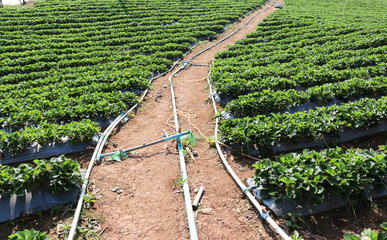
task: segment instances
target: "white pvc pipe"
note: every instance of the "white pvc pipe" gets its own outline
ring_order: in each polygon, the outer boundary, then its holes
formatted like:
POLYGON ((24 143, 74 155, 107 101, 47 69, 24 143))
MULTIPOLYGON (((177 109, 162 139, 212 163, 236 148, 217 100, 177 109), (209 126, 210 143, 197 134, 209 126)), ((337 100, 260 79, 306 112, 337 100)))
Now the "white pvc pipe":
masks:
MULTIPOLYGON (((192 240, 196 240, 198 239, 198 235, 197 233, 195 217, 194 218, 192 203, 189 188, 187 173, 184 156, 183 149, 180 139, 180 138, 177 139, 178 145, 179 155, 181 171, 182 174, 183 188, 185 203, 187 215, 188 224, 190 233, 190 239, 192 240)), ((177 112, 176 104, 172 81, 173 76, 183 69, 186 65, 186 63, 184 63, 180 68, 175 71, 169 78, 171 93, 174 116, 175 128, 176 132, 179 132, 179 126, 177 112)))
POLYGON ((187 62, 191 61, 192 59, 205 52, 229 38, 235 34, 242 28, 251 21, 254 17, 270 8, 274 5, 273 1, 270 6, 269 6, 263 10, 256 13, 247 21, 238 28, 236 30, 226 37, 215 43, 211 45, 205 49, 196 54, 187 60, 187 62))
POLYGON ((196 240, 198 239, 198 235, 197 233, 195 217, 194 218, 192 203, 190 193, 188 180, 185 162, 184 156, 183 149, 180 139, 178 141, 179 154, 182 176, 183 184, 183 188, 185 203, 187 215, 190 237, 191 240, 196 240))
MULTIPOLYGON (((196 223, 194 218, 193 211, 189 189, 188 180, 186 171, 183 150, 180 140, 178 138, 178 144, 180 160, 180 164, 182 173, 183 187, 184 194, 188 221, 191 239, 198 239, 196 227, 196 223)), ((236 33, 262 11, 260 11, 255 14, 246 22, 237 29, 232 33, 223 39, 201 51, 190 58, 186 62, 184 61, 181 67, 174 72, 169 78, 174 115, 175 127, 177 132, 179 132, 179 128, 175 97, 173 89, 172 79, 174 75, 175 75, 183 69, 189 61, 206 51, 224 41, 236 33)), ((277 226, 273 220, 273 228, 282 236, 281 234, 285 234, 285 240, 291 239, 277 226)), ((240 186, 244 186, 243 184, 235 174, 231 168, 225 160, 225 162, 228 166, 229 171, 233 173, 235 179, 240 186)), ((248 192, 247 196, 252 199, 260 206, 258 202, 253 198, 250 192, 248 192)), ((264 12, 268 9, 273 6, 273 2, 270 6, 263 10, 264 12)), ((256 206, 260 213, 262 214, 261 207, 256 206)), ((216 143, 218 148, 220 149, 220 145, 216 143)), ((271 219, 269 215, 266 219, 269 218, 271 219)), ((217 131, 217 124, 216 126, 216 133, 217 131)))
POLYGON ((105 143, 108 135, 115 126, 117 125, 121 118, 124 114, 122 114, 114 120, 108 127, 104 132, 100 139, 99 140, 88 167, 85 177, 84 183, 82 184, 82 188, 80 196, 78 202, 71 228, 69 233, 68 240, 72 240, 74 238, 76 230, 77 224, 79 220, 80 215, 83 203, 83 199, 86 192, 88 183, 92 168, 97 157, 99 155, 103 148, 104 144, 105 143))
MULTIPOLYGON (((112 131, 116 126, 123 118, 134 110, 139 104, 137 102, 126 114, 122 114, 115 119, 108 127, 104 132, 99 141, 94 152, 86 173, 84 182, 82 186, 81 194, 78 202, 77 207, 72 224, 69 235, 68 240, 73 240, 75 233, 77 224, 79 220, 81 210, 83 203, 83 198, 86 192, 89 179, 93 165, 98 155, 102 153, 103 148, 108 137, 112 131)), ((189 190, 188 181, 186 173, 185 163, 183 151, 180 141, 179 141, 179 147, 180 165, 182 170, 183 186, 184 193, 187 212, 187 216, 190 229, 190 233, 191 239, 198 239, 197 235, 196 224, 194 219, 190 195, 189 190)), ((186 63, 184 63, 178 70, 173 73, 169 79, 171 88, 172 98, 174 107, 174 116, 176 131, 179 132, 179 127, 176 106, 174 92, 173 93, 172 77, 185 67, 186 63)), ((224 41, 236 33, 262 11, 259 11, 230 35, 216 43, 203 50, 192 57, 188 59, 188 62, 199 55, 220 43, 224 41)), ((149 84, 155 79, 165 74, 173 69, 178 63, 180 59, 175 62, 172 68, 161 74, 153 78, 149 82, 149 84)), ((147 88, 140 100, 141 101, 145 98, 146 94, 150 91, 147 88)), ((268 9, 273 6, 273 2, 270 6, 263 10, 264 12, 268 9)), ((216 134, 217 132, 217 124, 216 126, 216 134)), ((218 149, 219 145, 216 143, 218 149)))
POLYGON ((198 192, 192 205, 195 211, 198 207, 199 205, 199 202, 203 194, 204 190, 204 186, 201 186, 198 192))
MULTIPOLYGON (((216 147, 219 155, 224 165, 234 180, 246 195, 251 202, 259 212, 261 216, 265 216, 264 218, 281 237, 285 240, 291 240, 291 238, 276 224, 272 218, 268 215, 263 214, 262 209, 262 207, 251 193, 245 186, 241 181, 237 175, 235 173, 227 161, 223 154, 219 144, 215 142, 216 147)), ((214 112, 217 113, 217 109, 213 95, 212 88, 212 86, 210 82, 208 77, 207 79, 210 91, 210 96, 213 104, 214 112)), ((215 129, 215 140, 219 139, 218 138, 218 118, 216 118, 215 129)), ((208 76, 210 76, 211 72, 211 66, 210 69, 208 76)))
MULTIPOLYGON (((138 107, 140 103, 136 103, 133 107, 128 110, 127 112, 120 115, 109 125, 100 138, 93 153, 93 154, 84 178, 84 183, 82 184, 81 193, 77 205, 70 231, 67 240, 71 240, 74 238, 82 207, 84 195, 86 194, 87 188, 88 183, 92 168, 97 157, 101 154, 107 140, 110 134, 120 121, 124 119, 127 115, 134 111, 134 109, 138 107)), ((165 72, 160 74, 157 76, 149 80, 149 85, 154 80, 170 71, 178 64, 179 60, 177 60, 171 68, 165 72)), ((144 98, 149 91, 149 89, 145 89, 143 96, 140 99, 141 102, 144 98)))

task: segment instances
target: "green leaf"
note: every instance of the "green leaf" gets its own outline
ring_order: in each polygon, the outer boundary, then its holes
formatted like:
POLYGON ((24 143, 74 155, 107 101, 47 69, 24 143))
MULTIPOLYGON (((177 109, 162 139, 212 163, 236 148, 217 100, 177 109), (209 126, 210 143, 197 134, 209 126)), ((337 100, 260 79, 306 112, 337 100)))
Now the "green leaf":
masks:
POLYGON ((34 230, 36 229, 30 229, 32 230, 28 230, 20 231, 16 233, 9 236, 8 239, 13 240, 48 240, 48 237, 46 236, 46 232, 41 232, 34 230))
POLYGON ((345 233, 343 237, 343 240, 362 240, 360 237, 351 233, 345 233))
POLYGON ((387 222, 383 222, 380 226, 385 230, 387 230, 387 222))

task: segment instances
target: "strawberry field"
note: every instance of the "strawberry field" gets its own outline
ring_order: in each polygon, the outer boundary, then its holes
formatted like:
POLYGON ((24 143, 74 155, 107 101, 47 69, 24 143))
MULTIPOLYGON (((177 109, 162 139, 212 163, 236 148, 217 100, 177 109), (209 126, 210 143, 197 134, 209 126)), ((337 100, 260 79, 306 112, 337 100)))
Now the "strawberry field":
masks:
POLYGON ((100 130, 98 121, 114 117, 131 107, 137 100, 136 92, 147 88, 149 79, 158 74, 165 71, 172 65, 172 61, 179 58, 200 40, 215 36, 225 29, 226 25, 238 20, 242 15, 262 4, 263 0, 227 1, 127 1, 105 1, 96 3, 79 0, 66 2, 50 0, 35 3, 34 9, 1 9, 0 14, 0 149, 13 153, 20 152, 36 142, 42 145, 48 142, 78 141, 87 142, 100 130))
POLYGON ((380 0, 335 1, 299 0, 274 1, 254 0, 175 1, 167 0, 109 0, 96 2, 41 0, 17 8, 0 9, 0 197, 4 202, 0 222, 22 217, 2 224, 0 238, 47 233, 50 239, 78 238, 127 239, 187 239, 203 239, 275 239, 293 234, 292 239, 318 239, 342 239, 344 232, 358 233, 366 227, 376 228, 385 221, 387 186, 387 61, 387 2, 380 0), (197 143, 194 147, 179 139, 155 146, 162 133, 165 141, 171 138, 172 109, 175 113, 176 129, 192 129, 197 143), (29 198, 37 203, 48 194, 56 199, 55 204, 66 204, 76 198, 81 183, 81 194, 77 203, 26 216, 42 206, 30 203, 29 198), (214 122, 213 106, 217 113, 217 104, 208 104, 209 91, 211 100, 220 102, 225 112, 218 113, 214 122), (148 102, 129 117, 128 109, 144 100, 148 102), (125 148, 125 158, 109 158, 111 152, 116 156, 125 148), (254 176, 244 185, 239 177, 254 176), (15 200, 23 207, 15 214, 15 200), (183 193, 187 215, 182 210, 183 193), (221 165, 213 147, 217 149, 221 159, 221 165), (115 126, 106 128, 113 118, 115 126), (99 142, 96 147, 90 146, 98 138, 99 142), (31 163, 15 164, 39 158, 31 163), (88 164, 86 175, 80 172, 88 164), (241 198, 241 189, 249 200, 241 198), (206 77, 215 87, 208 87, 206 77), (213 132, 215 125, 215 137, 206 134, 213 132), (256 159, 255 165, 246 158, 256 159), (177 154, 180 159, 180 168, 177 164, 177 154), (191 204, 196 191, 195 204, 191 204))
MULTIPOLYGON (((385 152, 377 152, 372 150, 360 149, 349 149, 346 151, 339 147, 325 149, 320 152, 305 149, 302 153, 291 153, 276 157, 276 161, 266 159, 253 165, 256 169, 255 181, 262 187, 261 196, 266 197, 272 197, 278 201, 285 199, 293 199, 299 204, 312 203, 317 204, 321 203, 331 196, 337 195, 341 196, 343 201, 350 199, 355 200, 362 196, 367 192, 372 191, 383 191, 386 187, 383 178, 387 174, 386 161, 387 158, 385 152)), ((386 145, 380 147, 385 151, 386 145)))
POLYGON ((227 143, 242 145, 245 149, 254 145, 263 152, 284 141, 298 143, 302 138, 309 137, 313 140, 322 139, 326 136, 336 136, 347 129, 355 129, 373 127, 386 120, 387 106, 386 100, 387 90, 387 29, 385 23, 387 18, 386 1, 372 1, 364 0, 348 4, 344 9, 334 1, 289 1, 284 9, 272 15, 259 25, 256 31, 227 50, 218 54, 213 69, 212 77, 219 97, 231 99, 224 109, 237 118, 223 121, 220 128, 227 143))
MULTIPOLYGON (((288 0, 284 9, 276 12, 259 24, 257 30, 235 44, 226 51, 218 53, 212 69, 212 79, 218 95, 225 104, 225 110, 231 117, 223 120, 219 126, 224 141, 243 151, 268 156, 278 152, 304 148, 308 144, 321 148, 347 140, 386 131, 387 105, 387 2, 380 0, 373 1, 367 0, 342 2, 332 1, 298 1, 288 0)), ((346 151, 341 148, 332 148, 319 151, 305 150, 301 153, 292 153, 276 157, 276 161, 266 159, 255 164, 256 172, 255 180, 261 191, 262 197, 272 197, 278 201, 287 198, 295 200, 299 203, 320 203, 333 195, 341 195, 344 200, 364 195, 364 191, 386 190, 386 182, 384 178, 387 172, 386 163, 385 146, 380 146, 379 153, 372 150, 356 149, 346 151)))

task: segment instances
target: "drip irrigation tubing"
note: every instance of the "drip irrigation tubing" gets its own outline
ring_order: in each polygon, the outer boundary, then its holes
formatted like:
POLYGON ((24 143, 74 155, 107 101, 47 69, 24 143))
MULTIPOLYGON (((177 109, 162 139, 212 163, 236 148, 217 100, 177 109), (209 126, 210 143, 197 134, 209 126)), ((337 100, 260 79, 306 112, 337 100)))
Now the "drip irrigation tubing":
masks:
MULTIPOLYGON (((223 154, 220 145, 218 141, 218 123, 220 119, 216 118, 215 127, 215 134, 214 132, 215 140, 215 145, 217 149, 219 155, 224 165, 231 176, 241 189, 258 211, 263 219, 267 221, 272 227, 283 239, 288 240, 292 240, 276 223, 270 216, 266 210, 266 208, 260 205, 256 199, 254 195, 251 194, 250 189, 246 187, 235 173, 227 161, 227 160, 223 154)), ((205 49, 192 57, 186 62, 188 62, 197 56, 201 54, 232 36, 249 22, 257 15, 262 12, 259 11, 249 19, 246 23, 241 26, 234 32, 225 38, 218 42, 205 49)), ((217 109, 214 97, 213 96, 212 86, 210 82, 209 77, 211 73, 211 65, 210 70, 207 79, 210 91, 210 97, 212 101, 215 114, 217 113, 217 109)), ((264 12, 275 4, 271 1, 271 5, 263 10, 264 12)), ((175 119, 177 116, 175 113, 175 119)))
MULTIPOLYGON (((83 199, 86 192, 92 168, 94 164, 95 160, 98 160, 98 156, 102 153, 103 148, 109 136, 113 130, 118 124, 120 122, 132 112, 139 106, 140 102, 142 102, 149 91, 149 88, 144 91, 144 92, 138 103, 137 103, 131 108, 126 112, 119 115, 105 130, 100 137, 87 169, 84 179, 84 181, 82 185, 81 192, 77 205, 70 231, 67 240, 71 240, 74 238, 81 211, 83 204, 83 199)), ((173 70, 175 66, 179 63, 179 58, 173 65, 170 69, 150 79, 148 82, 149 85, 156 79, 164 75, 173 70)))
MULTIPOLYGON (((233 32, 231 34, 217 42, 211 45, 205 49, 196 54, 190 58, 186 61, 185 60, 183 65, 184 66, 188 63, 190 63, 190 61, 203 53, 207 51, 213 47, 221 43, 229 38, 235 34, 242 28, 246 25, 255 17, 259 14, 263 12, 264 12, 270 8, 274 5, 274 2, 271 2, 270 6, 269 6, 263 10, 261 10, 256 13, 252 16, 251 16, 249 20, 248 20, 233 32)), ((200 66, 202 66, 201 64, 200 66)), ((193 64, 194 66, 194 63, 193 64)))
MULTIPOLYGON (((204 137, 209 144, 212 144, 216 142, 225 147, 237 153, 242 156, 249 158, 256 161, 260 161, 261 159, 256 158, 252 156, 245 154, 227 145, 222 142, 216 140, 212 140, 201 132, 201 130, 195 125, 190 120, 198 117, 194 114, 192 114, 185 112, 183 112, 179 110, 177 110, 177 114, 188 119, 188 123, 197 130, 202 137, 204 137)), ((174 129, 174 126, 169 123, 170 120, 173 115, 174 117, 174 114, 173 114, 167 119, 166 123, 168 126, 174 129)))
MULTIPOLYGON (((182 144, 181 143, 180 138, 177 139, 180 163, 183 185, 183 190, 186 208, 188 224, 189 228, 190 236, 191 240, 198 240, 198 235, 197 233, 195 217, 194 218, 192 203, 190 193, 188 180, 185 162, 182 144)), ((176 105, 175 96, 173 89, 172 78, 185 67, 187 63, 182 64, 169 78, 171 93, 174 116, 175 129, 177 133, 181 131, 180 130, 176 105)))
MULTIPOLYGON (((215 145, 224 165, 234 180, 257 209, 261 215, 283 239, 290 240, 290 238, 275 222, 270 216, 266 210, 266 208, 260 205, 256 199, 241 181, 228 163, 221 150, 219 143, 215 140, 215 145)), ((180 139, 178 139, 178 144, 179 152, 182 174, 182 179, 184 183, 183 187, 186 206, 188 223, 189 225, 190 235, 191 239, 198 239, 197 236, 196 223, 194 218, 187 177, 184 158, 183 149, 181 145, 180 139)), ((271 5, 263 10, 264 11, 259 11, 255 14, 247 21, 232 33, 226 37, 203 50, 193 56, 186 61, 183 61, 183 64, 169 77, 169 81, 171 90, 175 127, 176 132, 180 131, 178 120, 178 111, 176 107, 175 95, 173 89, 172 78, 179 72, 184 69, 187 64, 191 64, 190 61, 201 54, 205 52, 229 38, 238 32, 242 28, 247 24, 256 16, 260 13, 265 11, 275 4, 271 1, 271 5)), ((211 85, 209 81, 209 77, 207 77, 208 83, 210 87, 210 93, 211 99, 213 103, 215 114, 217 111, 215 101, 213 97, 211 85)), ((216 118, 215 138, 217 141, 218 123, 218 118, 216 118)), ((210 67, 209 75, 211 72, 211 65, 210 67)))
MULTIPOLYGON (((198 237, 195 218, 193 212, 192 203, 189 189, 189 185, 185 163, 183 148, 180 139, 177 139, 180 161, 180 165, 182 174, 183 188, 185 203, 186 207, 187 217, 191 240, 195 240, 199 238, 198 237)), ((171 95, 174 115, 175 129, 178 133, 180 130, 178 119, 178 115, 173 87, 172 80, 175 75, 179 72, 184 69, 187 64, 190 64, 190 61, 201 54, 207 51, 213 47, 221 43, 229 38, 238 32, 242 28, 247 24, 256 16, 262 12, 265 11, 274 5, 272 2, 271 5, 262 11, 259 11, 232 33, 226 37, 215 43, 203 50, 193 56, 186 61, 182 61, 183 63, 169 78, 170 87, 171 91, 171 95)))
MULTIPOLYGON (((241 189, 258 211, 263 219, 267 221, 272 227, 283 239, 288 240, 292 239, 275 223, 275 222, 270 216, 266 210, 266 208, 260 205, 253 194, 250 192, 250 188, 246 187, 235 173, 227 161, 227 160, 223 153, 219 143, 217 140, 218 138, 218 123, 220 119, 216 118, 214 135, 215 137, 215 145, 218 153, 224 165, 231 176, 241 189)), ((210 97, 212 101, 215 114, 217 113, 217 109, 214 97, 213 95, 212 86, 209 79, 211 74, 211 66, 207 79, 209 87, 210 93, 210 97)))
MULTIPOLYGON (((73 240, 83 205, 83 198, 87 190, 88 183, 92 168, 97 157, 101 154, 107 140, 112 131, 118 124, 120 122, 138 107, 140 102, 143 100, 149 91, 148 87, 144 92, 138 103, 137 103, 126 112, 118 116, 107 128, 100 137, 86 172, 82 186, 81 192, 69 234, 67 240, 73 240)), ((180 164, 182 173, 183 187, 188 222, 190 234, 190 238, 194 240, 198 239, 195 220, 193 212, 192 203, 190 195, 187 175, 183 150, 180 138, 177 139, 180 160, 180 164)), ((169 78, 174 112, 175 128, 176 132, 180 131, 178 120, 176 104, 172 81, 173 76, 182 70, 191 60, 234 35, 242 28, 251 21, 254 17, 272 7, 275 3, 271 2, 271 5, 263 10, 259 11, 232 33, 226 37, 215 43, 191 57, 180 66, 169 78)), ((170 69, 165 72, 160 74, 157 76, 150 79, 149 84, 159 77, 164 75, 174 69, 181 59, 178 59, 170 69)), ((282 231, 271 218, 268 214, 266 219, 273 227, 277 232, 282 231)), ((258 202, 254 199, 249 191, 246 192, 242 187, 246 195, 250 196, 249 198, 254 204, 254 201, 260 206, 258 202)), ((236 177, 235 181, 240 182, 240 186, 244 186, 234 173, 236 177)), ((219 143, 215 143, 218 149, 220 149, 219 143)), ((262 209, 258 207, 258 211, 262 214, 262 209)), ((183 55, 185 56, 191 51, 189 51, 183 55)), ((288 236, 283 239, 290 239, 288 236)), ((197 45, 196 43, 193 48, 197 45)), ((231 168, 229 169, 233 172, 231 168)), ((223 161, 224 155, 222 159, 223 161)), ((217 126, 216 131, 217 133, 217 126)))
MULTIPOLYGON (((82 184, 81 193, 77 205, 70 231, 67 240, 73 240, 76 232, 76 228, 78 223, 82 208, 83 204, 83 198, 86 193, 89 179, 95 160, 98 161, 98 157, 102 152, 104 146, 109 136, 113 130, 118 124, 121 121, 137 108, 144 99, 148 92, 149 92, 149 88, 144 91, 142 96, 138 102, 131 108, 126 112, 119 115, 106 129, 100 136, 89 164, 84 179, 84 183, 82 184)), ((164 72, 150 79, 148 82, 149 85, 156 79, 166 74, 174 69, 179 63, 180 59, 178 59, 171 68, 164 72)), ((183 55, 183 57, 190 53, 192 49, 183 55)), ((197 47, 198 43, 194 45, 193 44, 192 48, 197 47)))

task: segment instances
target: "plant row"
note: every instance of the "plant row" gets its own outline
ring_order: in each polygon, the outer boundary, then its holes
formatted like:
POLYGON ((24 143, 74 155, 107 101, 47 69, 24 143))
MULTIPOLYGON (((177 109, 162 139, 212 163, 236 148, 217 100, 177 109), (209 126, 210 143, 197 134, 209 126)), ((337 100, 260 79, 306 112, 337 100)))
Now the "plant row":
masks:
POLYGON ((195 16, 196 17, 207 10, 207 13, 215 15, 219 15, 218 11, 222 11, 229 14, 233 14, 240 16, 243 12, 251 10, 257 7, 257 3, 262 3, 258 1, 242 2, 222 2, 200 1, 201 2, 185 1, 184 3, 169 1, 153 1, 149 2, 143 1, 124 1, 125 8, 117 7, 115 3, 109 2, 105 3, 99 2, 95 5, 80 1, 75 1, 70 3, 61 5, 62 3, 58 1, 52 1, 47 4, 37 3, 33 6, 37 8, 44 9, 48 12, 36 11, 29 11, 21 8, 20 11, 15 11, 9 14, 0 14, 0 17, 7 18, 11 17, 21 19, 32 19, 33 23, 46 22, 54 23, 62 20, 56 16, 59 15, 63 15, 65 20, 61 21, 71 21, 70 17, 79 18, 90 16, 93 16, 92 21, 97 17, 105 17, 100 20, 119 19, 129 14, 133 18, 141 18, 148 17, 154 20, 157 20, 164 16, 164 17, 169 18, 178 16, 183 17, 195 16), (52 14, 54 18, 43 21, 41 17, 46 16, 48 14, 52 14), (211 6, 210 11, 208 11, 208 6, 211 6), (132 11, 128 11, 126 8, 130 9, 132 11))
POLYGON ((69 123, 61 124, 50 123, 46 120, 39 123, 38 125, 25 127, 7 134, 4 130, 0 130, 0 149, 16 154, 22 151, 35 143, 42 145, 52 142, 58 143, 70 141, 74 143, 83 142, 87 142, 91 143, 93 138, 100 129, 97 122, 93 122, 87 118, 80 121, 73 121, 69 123))
POLYGON ((53 158, 50 160, 34 160, 33 164, 27 163, 22 164, 17 167, 11 167, 7 165, 0 165, 0 194, 7 193, 11 195, 15 194, 18 196, 22 196, 25 194, 25 190, 30 190, 40 186, 49 187, 49 190, 54 194, 59 194, 73 189, 78 185, 82 183, 82 179, 78 162, 62 156, 57 158, 53 158))
POLYGON ((387 95, 387 77, 377 77, 367 80, 356 78, 348 80, 342 82, 313 86, 304 91, 292 89, 286 90, 276 90, 268 89, 240 96, 228 103, 225 109, 236 117, 254 116, 267 113, 281 111, 296 106, 311 102, 318 104, 330 104, 334 100, 347 101, 361 97, 375 97, 387 95))
MULTIPOLYGON (((78 97, 70 97, 59 93, 60 97, 58 99, 51 101, 42 98, 38 95, 36 95, 36 99, 31 98, 18 100, 8 99, 0 110, 0 125, 12 129, 24 126, 33 126, 47 120, 51 122, 67 122, 75 120, 88 119, 107 119, 111 116, 116 116, 125 111, 127 106, 134 105, 137 101, 137 95, 129 92, 116 92, 102 93, 96 92, 92 94, 85 94, 78 97)), ((79 91, 84 92, 85 88, 80 88, 79 91)), ((70 92, 61 92, 67 94, 70 92)), ((62 89, 65 91, 69 89, 62 89)))
MULTIPOLYGON (((67 59, 56 61, 49 62, 41 61, 35 61, 35 63, 24 65, 18 64, 20 65, 12 66, 12 63, 10 67, 6 65, 0 68, 0 74, 4 76, 10 74, 14 74, 18 73, 20 74, 24 73, 28 73, 40 71, 45 71, 49 70, 53 68, 62 68, 83 66, 96 65, 102 63, 109 63, 122 62, 120 63, 128 62, 132 62, 131 66, 139 64, 135 61, 136 56, 126 55, 116 55, 112 56, 81 58, 67 59)), ((189 50, 189 45, 170 44, 166 47, 169 49, 163 52, 173 52, 172 58, 174 58, 182 56, 182 49, 189 50), (179 51, 178 53, 173 51, 179 51), (177 53, 177 55, 174 54, 177 53)), ((146 51, 153 51, 158 47, 149 47, 146 51)))
POLYGON ((0 95, 2 99, 13 98, 17 98, 19 99, 28 97, 34 94, 38 94, 47 99, 54 99, 60 96, 54 93, 62 90, 57 88, 72 88, 76 89, 80 87, 85 87, 91 90, 97 85, 100 90, 100 92, 105 92, 108 90, 115 91, 133 89, 145 89, 148 85, 148 81, 147 79, 151 77, 148 72, 148 68, 137 66, 137 68, 119 69, 105 69, 99 65, 93 69, 91 66, 75 68, 71 73, 71 68, 60 69, 62 70, 53 70, 31 74, 25 76, 21 74, 14 76, 14 78, 7 78, 7 83, 15 82, 15 83, 0 86, 0 95), (46 93, 51 90, 52 94, 46 93), (16 79, 21 80, 17 83, 16 79), (76 71, 82 71, 80 74, 76 71), (63 71, 67 69, 70 71, 63 71), (104 83, 106 87, 102 86, 104 83))
MULTIPOLYGON (((170 37, 165 39, 156 39, 148 41, 141 41, 129 44, 119 47, 117 52, 112 52, 113 48, 106 49, 105 44, 107 41, 111 42, 114 40, 122 40, 122 38, 117 39, 111 38, 106 38, 105 42, 98 42, 103 46, 91 46, 87 47, 88 51, 84 52, 85 51, 80 52, 70 47, 70 50, 58 42, 61 49, 55 50, 49 50, 49 47, 55 47, 56 44, 49 43, 47 48, 43 48, 41 42, 38 48, 39 50, 32 50, 30 45, 29 51, 25 52, 16 52, 18 53, 9 52, 3 55, 4 60, 0 61, 1 64, 9 66, 24 65, 40 62, 49 62, 96 57, 103 57, 110 56, 114 53, 120 57, 122 56, 133 55, 143 53, 145 48, 152 46, 157 47, 159 51, 172 51, 176 48, 183 47, 184 45, 195 42, 197 39, 190 37, 180 37, 174 38, 170 37), (12 61, 16 59, 19 61, 12 61), (18 59, 22 57, 24 59, 18 59)), ((86 39, 80 39, 79 42, 85 42, 86 39)), ((179 49, 183 51, 187 49, 179 49)), ((126 38, 122 41, 127 41, 126 38)), ((67 45, 71 47, 71 44, 67 45)), ((117 61, 122 59, 116 59, 117 61)))
POLYGON ((23 86, 33 84, 40 82, 44 84, 49 83, 50 84, 54 78, 56 83, 59 78, 66 82, 69 75, 72 81, 75 75, 82 79, 84 75, 90 76, 95 75, 95 78, 99 78, 99 75, 102 74, 107 76, 117 74, 117 72, 122 71, 128 81, 130 81, 136 89, 137 86, 142 84, 143 77, 150 78, 153 74, 166 71, 168 67, 172 65, 172 61, 167 59, 162 58, 139 55, 136 60, 130 60, 118 62, 111 62, 99 63, 96 61, 92 64, 84 66, 80 66, 60 68, 51 68, 46 71, 40 71, 25 73, 20 73, 10 74, 1 78, 3 85, 0 85, 1 89, 9 88, 9 84, 13 87, 23 85, 23 86), (134 84, 132 79, 139 79, 140 83, 134 84), (127 72, 131 72, 128 76, 127 72))
POLYGON ((274 55, 272 52, 268 51, 253 52, 249 54, 245 54, 218 60, 213 65, 217 67, 228 67, 234 71, 236 66, 243 68, 261 66, 266 66, 272 63, 278 62, 282 63, 289 62, 302 58, 308 62, 317 65, 324 65, 336 60, 347 59, 352 60, 359 57, 368 57, 368 55, 381 55, 387 51, 387 45, 384 45, 365 49, 353 50, 343 49, 339 50, 323 45, 318 47, 318 46, 299 48, 284 49, 278 50, 274 55))
POLYGON ((326 136, 338 137, 338 134, 348 129, 356 129, 376 126, 387 119, 387 97, 383 97, 377 100, 373 99, 365 98, 352 102, 326 107, 317 107, 308 111, 302 111, 291 114, 286 112, 284 113, 272 113, 272 117, 260 115, 253 118, 249 117, 240 118, 222 121, 219 128, 222 134, 223 140, 229 144, 240 145, 243 151, 254 145, 263 152, 267 151, 272 152, 274 146, 284 142, 290 142, 294 144, 305 138, 309 138, 308 141, 312 141, 322 139, 326 136))
MULTIPOLYGON (((372 47, 382 46, 386 44, 386 37, 385 35, 386 29, 382 30, 367 29, 353 32, 354 33, 347 33, 343 35, 328 32, 327 34, 322 34, 315 37, 312 36, 306 37, 302 35, 288 38, 277 41, 268 41, 263 39, 258 43, 246 45, 237 43, 224 52, 219 53, 215 56, 221 59, 246 55, 262 53, 266 53, 272 51, 272 55, 277 55, 277 51, 286 50, 293 51, 297 49, 312 51, 316 49, 326 52, 332 52, 342 50, 353 50, 366 49, 372 47), (376 35, 372 38, 368 38, 369 35, 376 35)), ((317 50, 316 53, 320 53, 317 50)))
POLYGON ((224 77, 222 80, 215 83, 216 91, 221 98, 229 97, 233 98, 237 98, 238 96, 267 89, 277 90, 301 88, 306 88, 329 83, 337 83, 356 78, 366 79, 384 76, 387 70, 387 63, 383 62, 375 66, 360 67, 353 69, 336 70, 325 66, 310 69, 307 65, 303 65, 291 68, 290 68, 285 64, 274 64, 269 67, 253 68, 241 74, 236 74, 228 72, 224 73, 224 77))
POLYGON ((50 142, 79 141, 90 141, 99 129, 97 121, 112 118, 125 111, 137 102, 138 92, 147 88, 149 79, 165 71, 172 65, 172 61, 182 57, 199 40, 215 36, 224 30, 227 25, 237 20, 249 11, 264 3, 262 0, 230 1, 198 1, 188 0, 183 2, 154 0, 146 1, 125 0, 118 3, 112 0, 91 3, 83 0, 75 0, 67 3, 54 0, 35 4, 34 9, 0 9, 0 149, 13 153, 19 152, 36 143, 43 145, 50 142))
MULTIPOLYGON (((301 205, 306 203, 311 204, 318 204, 336 196, 341 196, 342 200, 354 202, 358 200, 364 199, 365 193, 373 190, 382 191, 386 189, 387 185, 385 177, 387 173, 387 157, 386 153, 363 149, 348 149, 346 151, 339 147, 325 149, 319 152, 312 150, 305 150, 301 153, 291 153, 276 157, 274 161, 267 159, 257 162, 253 165, 256 170, 254 179, 257 185, 260 189, 260 193, 263 198, 273 197, 278 203, 285 199, 290 199, 301 205)), ((380 146, 385 150, 387 146, 380 146)))

